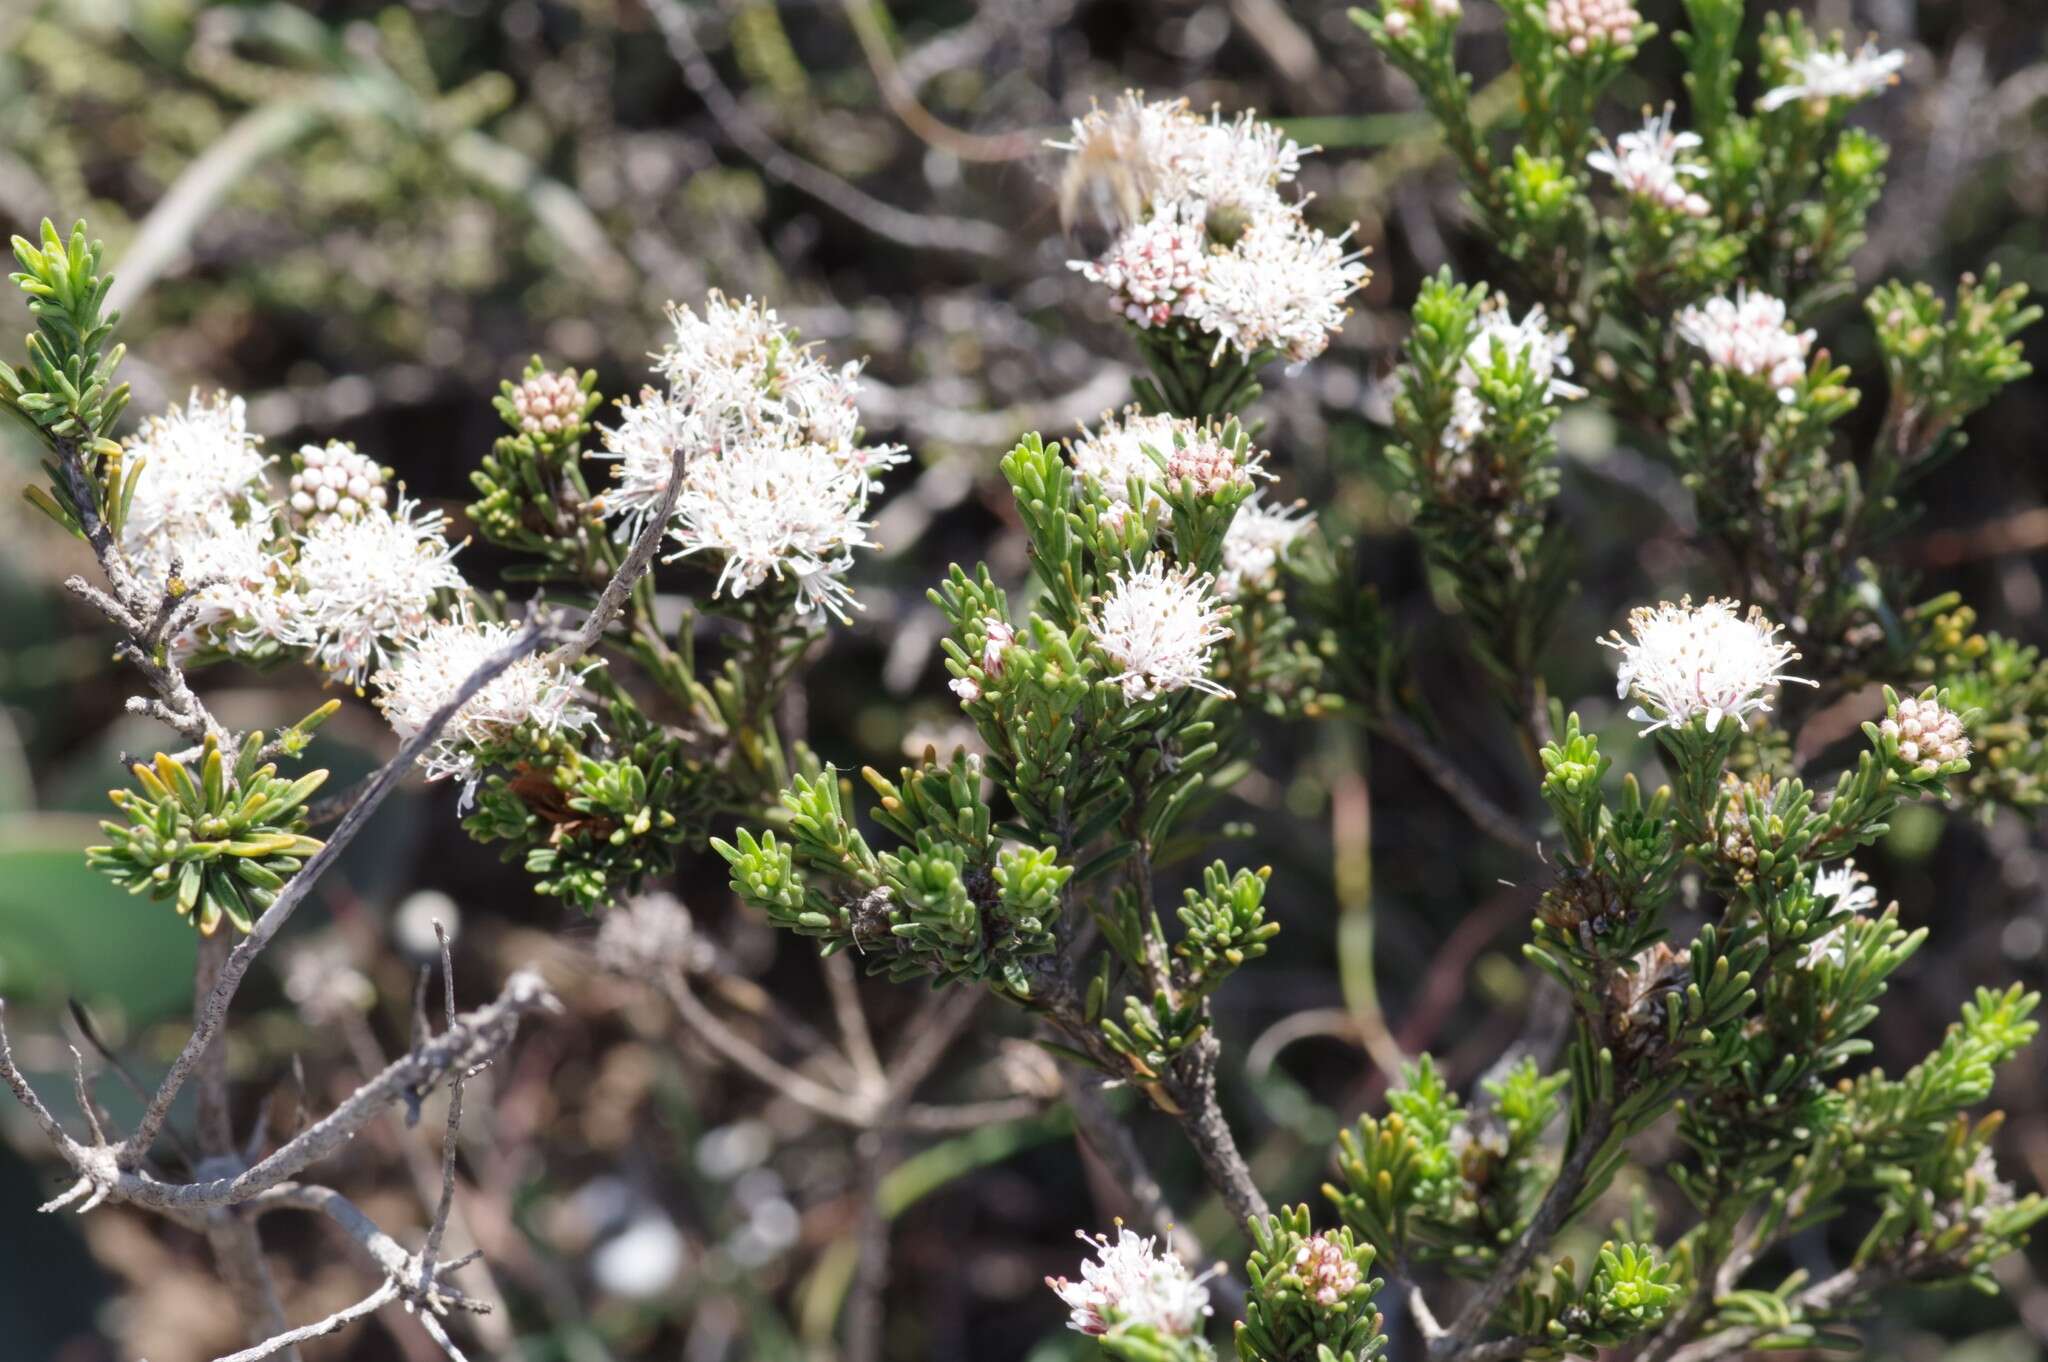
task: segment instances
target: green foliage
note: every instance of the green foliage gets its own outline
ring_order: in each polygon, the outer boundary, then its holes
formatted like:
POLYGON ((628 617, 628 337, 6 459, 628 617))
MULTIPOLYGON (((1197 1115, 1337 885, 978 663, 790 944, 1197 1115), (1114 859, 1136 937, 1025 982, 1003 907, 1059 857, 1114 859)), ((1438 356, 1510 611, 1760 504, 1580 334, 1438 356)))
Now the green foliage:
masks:
POLYGON ((1483 1271, 1525 1226, 1549 1172, 1539 1141, 1558 1113, 1567 1074, 1542 1075, 1533 1062, 1523 1061, 1484 1085, 1490 1103, 1469 1111, 1446 1085, 1434 1062, 1427 1055, 1402 1070, 1401 1082, 1389 1090, 1387 1117, 1362 1116, 1354 1129, 1340 1132, 1335 1163, 1344 1183, 1323 1188, 1344 1221, 1389 1262, 1430 1261, 1467 1274, 1483 1271))
POLYGON ((1496 686, 1516 706, 1569 593, 1564 545, 1550 529, 1550 506, 1558 491, 1550 351, 1540 345, 1513 346, 1486 326, 1496 316, 1504 320, 1505 301, 1481 285, 1457 285, 1446 271, 1424 282, 1412 311, 1413 324, 1393 408, 1399 442, 1386 449, 1389 470, 1412 515, 1412 525, 1429 563, 1454 584, 1472 648, 1496 686), (1464 404, 1474 400, 1485 418, 1474 431, 1464 404))
POLYGON ((602 402, 594 371, 550 371, 536 355, 523 370, 519 382, 503 381, 492 405, 511 433, 501 437, 469 477, 480 496, 466 511, 487 541, 543 557, 547 565, 521 575, 579 580, 611 562, 592 496, 582 474, 582 443, 602 402))
POLYGON ((118 533, 141 466, 124 462, 122 451, 110 434, 129 397, 128 385, 113 380, 125 348, 110 341, 120 314, 104 310, 114 276, 102 270, 103 245, 87 238, 85 222, 76 223, 67 241, 46 218, 42 224, 40 244, 13 236, 12 249, 21 269, 8 276, 24 293, 38 329, 26 338, 27 363, 0 366, 0 402, 28 420, 51 442, 59 458, 48 466, 51 488, 30 487, 28 499, 74 532, 83 533, 87 513, 118 533))
POLYGON ((1970 769, 1952 782, 1987 813, 1998 804, 2029 810, 2048 802, 2048 667, 2043 667, 2040 650, 1995 633, 1975 632, 1976 611, 1948 596, 1921 609, 1925 635, 1915 660, 1915 673, 1936 683, 1950 698, 1954 708, 1965 714, 1974 756, 1970 769))
POLYGON ((1369 1275, 1375 1256, 1371 1245, 1355 1241, 1349 1229, 1313 1233, 1308 1207, 1303 1204, 1248 1223, 1253 1245, 1246 1264, 1248 1287, 1244 1319, 1235 1328, 1236 1352, 1240 1362, 1369 1362, 1386 1354, 1387 1338, 1380 1330, 1384 1319, 1373 1300, 1384 1282, 1369 1275))
POLYGON ((1621 1346, 1660 1325, 1680 1291, 1673 1266, 1661 1260, 1651 1245, 1603 1243, 1591 1278, 1579 1285, 1573 1261, 1568 1257, 1556 1264, 1547 1290, 1523 1289, 1509 1312, 1509 1326, 1516 1337, 1527 1341, 1520 1355, 1534 1362, 1593 1355, 1596 1350, 1621 1346))
POLYGON ((587 911, 610 905, 672 867, 678 849, 692 834, 693 821, 705 816, 705 768, 675 740, 651 729, 625 705, 614 705, 610 730, 619 741, 594 753, 579 749, 573 735, 532 735, 505 756, 509 770, 492 771, 475 790, 476 809, 464 819, 464 829, 480 842, 507 842, 503 857, 522 861, 536 891, 587 911))
POLYGON ((322 842, 305 835, 305 802, 328 776, 323 769, 289 781, 277 775, 275 763, 261 761, 265 734, 252 730, 231 764, 212 735, 204 741, 195 770, 165 753, 132 767, 138 788, 111 791, 109 797, 129 822, 102 822, 110 843, 87 848, 87 862, 133 893, 168 901, 204 935, 212 936, 224 918, 245 934, 322 842))
POLYGON ((840 777, 829 767, 816 777, 799 777, 782 799, 790 817, 785 842, 769 830, 758 837, 742 828, 733 843, 714 838, 712 844, 731 866, 734 891, 778 925, 822 940, 827 954, 852 946, 873 970, 897 978, 988 982, 1022 1000, 1034 991, 1029 961, 1053 950, 1063 888, 1073 873, 1052 848, 1002 848, 992 833, 989 809, 980 797, 981 762, 963 752, 942 767, 933 758, 892 782, 871 770, 863 775, 882 799, 876 820, 905 840, 900 848, 876 854, 846 816, 840 777))

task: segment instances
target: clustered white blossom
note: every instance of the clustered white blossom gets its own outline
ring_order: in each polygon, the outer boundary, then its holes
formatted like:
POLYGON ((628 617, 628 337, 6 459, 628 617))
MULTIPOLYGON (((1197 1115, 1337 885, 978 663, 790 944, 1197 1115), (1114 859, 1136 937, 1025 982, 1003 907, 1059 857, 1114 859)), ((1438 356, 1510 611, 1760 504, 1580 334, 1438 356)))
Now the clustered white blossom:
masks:
POLYGON ((1313 526, 1315 517, 1298 503, 1285 506, 1264 501, 1263 493, 1255 493, 1239 507, 1226 532, 1223 544, 1221 569, 1217 577, 1217 592, 1229 601, 1269 588, 1276 582, 1279 565, 1289 548, 1313 526))
POLYGON ((289 503, 293 512, 302 517, 331 513, 351 518, 368 508, 383 509, 388 503, 385 469, 346 442, 332 441, 323 446, 310 444, 301 447, 297 460, 299 467, 288 480, 289 503))
POLYGON ((1598 45, 1622 46, 1631 42, 1643 18, 1628 0, 1548 0, 1544 13, 1546 25, 1572 55, 1579 57, 1598 45))
POLYGON ((1212 359, 1231 346, 1246 356, 1271 351, 1298 365, 1320 355, 1348 317, 1347 298, 1364 284, 1368 272, 1359 253, 1345 249, 1351 231, 1333 238, 1301 222, 1296 212, 1269 210, 1254 218, 1231 249, 1208 256, 1204 277, 1185 307, 1185 314, 1203 330, 1218 337, 1212 359))
POLYGON ((205 399, 194 389, 187 403, 150 418, 124 444, 126 458, 142 462, 123 527, 121 545, 127 563, 152 585, 168 585, 174 564, 188 600, 182 624, 168 643, 182 658, 203 646, 238 652, 279 631, 282 609, 276 590, 280 567, 275 543, 281 536, 266 477, 260 437, 248 432, 244 400, 221 391, 205 399))
POLYGON ((1897 83, 1905 61, 1904 51, 1881 51, 1874 41, 1867 40, 1853 55, 1841 49, 1822 49, 1809 52, 1792 62, 1789 73, 1794 79, 1789 83, 1772 89, 1756 101, 1758 110, 1768 112, 1800 100, 1825 102, 1837 99, 1859 100, 1897 83))
POLYGON ((1547 402, 1585 397, 1587 390, 1567 380, 1574 367, 1569 355, 1569 336, 1549 331, 1544 307, 1536 305, 1518 322, 1504 304, 1497 298, 1483 309, 1456 374, 1452 411, 1441 439, 1446 449, 1463 453, 1484 429, 1490 406, 1479 390, 1482 371, 1491 371, 1497 346, 1511 363, 1526 363, 1536 377, 1544 382, 1543 399, 1547 402))
POLYGON ((1249 486, 1254 477, 1263 475, 1264 451, 1250 450, 1241 460, 1234 443, 1225 439, 1225 428, 1169 414, 1149 414, 1132 405, 1119 413, 1105 412, 1097 426, 1078 435, 1069 445, 1069 457, 1077 473, 1092 481, 1108 500, 1111 523, 1121 523, 1122 516, 1134 508, 1129 495, 1134 482, 1143 492, 1142 509, 1156 512, 1164 507, 1162 492, 1186 481, 1200 494, 1213 495, 1231 486, 1249 486))
POLYGON ((1170 1249, 1158 1248, 1155 1238, 1139 1236, 1119 1223, 1116 1240, 1077 1231, 1077 1236, 1095 1250, 1095 1257, 1082 1261, 1080 1281, 1048 1276, 1047 1284, 1070 1310, 1069 1328, 1087 1336, 1103 1336, 1125 1326, 1148 1327, 1169 1338, 1198 1337, 1212 1311, 1206 1282, 1220 1271, 1218 1267, 1195 1276, 1170 1249))
POLYGON ((420 511, 416 502, 401 499, 394 511, 372 507, 353 517, 319 516, 296 538, 295 586, 283 608, 282 637, 286 643, 309 650, 313 662, 335 678, 359 686, 375 665, 387 662, 393 648, 421 633, 431 623, 438 593, 463 591, 465 583, 453 560, 456 549, 447 542, 445 515, 420 511))
POLYGON ((1895 711, 1879 724, 1880 730, 1887 736, 1897 740, 1899 756, 1923 774, 1931 775, 1947 764, 1967 759, 1972 746, 1960 716, 1930 698, 1905 697, 1899 700, 1895 711))
POLYGON ((697 429, 689 406, 652 387, 642 387, 636 399, 620 399, 618 424, 597 428, 604 451, 591 456, 616 460, 610 487, 599 497, 602 511, 620 515, 622 536, 634 538, 658 510, 674 476, 674 454, 679 448, 688 451, 697 429))
POLYGON ((867 510, 880 486, 874 475, 905 457, 900 447, 861 444, 857 403, 859 363, 831 366, 784 327, 773 310, 750 299, 735 302, 713 292, 701 312, 671 304, 672 340, 655 358, 655 368, 668 382, 667 392, 644 389, 637 402, 623 404, 619 425, 602 430, 603 457, 619 461, 602 509, 620 517, 625 536, 636 534, 665 498, 679 450, 685 464, 667 529, 679 556, 707 552, 721 559, 717 591, 738 597, 773 581, 793 581, 800 610, 827 609, 843 620, 853 598, 843 579, 855 548, 867 546, 867 510))
POLYGON ((1114 576, 1089 621, 1097 645, 1117 671, 1113 678, 1129 702, 1145 702, 1189 688, 1226 697, 1231 693, 1208 675, 1212 649, 1230 636, 1227 606, 1218 599, 1213 578, 1190 567, 1170 568, 1163 555, 1154 554, 1142 566, 1114 576))
POLYGON ((1293 1262, 1294 1275, 1302 1281, 1305 1294, 1322 1307, 1333 1307, 1358 1291, 1363 1283, 1358 1263, 1345 1253, 1340 1243, 1324 1232, 1305 1239, 1297 1250, 1293 1262))
POLYGON ((1710 299, 1703 305, 1686 307, 1676 319, 1679 334, 1703 350, 1711 362, 1718 367, 1763 380, 1775 389, 1780 400, 1789 403, 1796 397, 1795 386, 1806 371, 1809 354, 1817 332, 1791 330, 1785 302, 1771 295, 1742 289, 1732 301, 1723 295, 1710 299))
MULTIPOLYGON (((595 714, 577 701, 576 678, 568 668, 544 656, 529 654, 510 665, 464 703, 418 760, 430 781, 457 776, 473 787, 481 766, 480 750, 502 744, 524 729, 547 736, 594 726, 595 714)), ((431 622, 407 641, 373 677, 376 702, 401 740, 409 739, 428 726, 433 715, 455 695, 465 680, 518 637, 519 630, 508 624, 476 621, 465 611, 453 618, 431 622)))
POLYGON ((267 507, 253 501, 249 512, 239 516, 226 508, 217 508, 176 538, 181 580, 190 594, 183 625, 167 640, 175 656, 184 657, 206 646, 243 653, 265 640, 280 638, 288 600, 278 592, 287 569, 279 550, 280 532, 267 507))
POLYGON ((575 422, 583 407, 584 394, 574 370, 545 371, 524 380, 515 388, 511 400, 522 430, 527 434, 544 435, 559 432, 575 422))
POLYGON ((1704 163, 1682 159, 1683 154, 1704 144, 1698 133, 1673 131, 1674 106, 1667 105, 1661 114, 1646 113, 1642 129, 1620 135, 1611 149, 1601 149, 1587 155, 1588 166, 1610 176, 1623 192, 1688 216, 1705 217, 1711 208, 1704 196, 1688 188, 1685 182, 1707 176, 1708 168, 1704 163))
POLYGON ((1214 356, 1233 346, 1246 357, 1274 352, 1297 364, 1321 354, 1347 315, 1346 301, 1369 277, 1360 252, 1346 249, 1350 231, 1331 237, 1305 223, 1302 200, 1283 196, 1282 187, 1295 180, 1304 148, 1247 112, 1227 122, 1218 111, 1203 119, 1182 100, 1149 103, 1129 91, 1117 103, 1074 120, 1071 140, 1051 144, 1072 154, 1076 166, 1091 166, 1116 179, 1129 220, 1118 223, 1122 232, 1099 258, 1069 262, 1082 276, 1104 287, 1116 312, 1146 330, 1182 319, 1215 340, 1214 356))
POLYGON ((190 550, 202 537, 199 533, 216 511, 241 508, 266 498, 264 471, 269 461, 261 452, 261 438, 247 430, 245 402, 223 391, 204 399, 195 388, 184 407, 175 406, 145 421, 141 429, 123 442, 125 460, 142 462, 123 526, 123 551, 147 575, 160 576, 168 571, 171 554, 190 550))
MULTIPOLYGON (((1852 858, 1833 866, 1823 866, 1815 872, 1812 887, 1813 898, 1828 916, 1847 918, 1867 912, 1876 906, 1877 894, 1864 873, 1856 869, 1852 858)), ((1801 961, 1803 967, 1811 971, 1826 962, 1839 968, 1846 963, 1844 921, 1809 943, 1801 961)))
POLYGON ((1771 690, 1784 682, 1817 683, 1787 674, 1784 669, 1800 655, 1793 646, 1776 638, 1780 627, 1769 623, 1754 606, 1743 616, 1733 600, 1714 598, 1695 608, 1686 596, 1677 606, 1665 601, 1656 607, 1637 607, 1629 617, 1630 640, 1616 632, 1598 641, 1621 652, 1616 694, 1626 698, 1632 690, 1639 703, 1629 711, 1629 718, 1647 725, 1641 733, 1683 726, 1696 716, 1703 717, 1707 731, 1714 732, 1725 717, 1746 728, 1749 714, 1769 711, 1771 690))

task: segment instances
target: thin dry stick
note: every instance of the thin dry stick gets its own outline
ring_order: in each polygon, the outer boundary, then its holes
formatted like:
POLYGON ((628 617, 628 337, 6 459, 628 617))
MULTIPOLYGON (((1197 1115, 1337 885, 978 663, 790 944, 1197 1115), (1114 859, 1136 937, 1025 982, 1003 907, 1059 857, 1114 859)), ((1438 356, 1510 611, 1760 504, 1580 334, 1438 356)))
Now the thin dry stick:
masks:
POLYGON ((319 1321, 276 1335, 248 1348, 219 1358, 215 1362, 258 1362, 295 1348, 297 1344, 339 1332, 350 1324, 372 1314, 399 1296, 399 1289, 394 1281, 388 1280, 371 1295, 319 1321))
POLYGON ((851 960, 845 954, 835 954, 820 961, 842 1043, 855 1069, 860 1087, 868 1094, 880 1094, 888 1084, 858 992, 857 980, 851 960))
POLYGON ((623 607, 640 578, 649 570, 672 513, 682 483, 686 451, 679 446, 672 453, 670 475, 658 507, 642 527, 623 562, 604 587, 591 612, 573 638, 556 650, 550 661, 567 667, 591 650, 623 607))
MULTIPOLYGON (((466 1072, 458 1069, 451 1078, 449 1107, 444 1132, 442 1158, 442 1182, 439 1202, 430 1224, 421 1259, 419 1290, 423 1293, 431 1289, 442 1242, 453 1205, 460 1124, 466 1072)), ((437 918, 434 927, 439 946, 444 988, 444 1026, 451 1031, 457 1023, 450 943, 442 923, 437 918)))
POLYGON ((365 1125, 395 1103, 416 1100, 452 1073, 469 1071, 509 1045, 523 1017, 537 1011, 558 1011, 560 1007, 537 972, 522 969, 511 976, 495 1001, 461 1017, 446 1032, 403 1056, 350 1095, 327 1115, 258 1163, 233 1174, 184 1183, 169 1183, 119 1162, 120 1149, 96 1149, 71 1139, 38 1099, 13 1062, 4 1027, 0 1025, 0 1078, 16 1093, 80 1177, 78 1185, 51 1204, 55 1207, 90 1192, 94 1203, 108 1196, 164 1213, 193 1213, 236 1205, 294 1177, 299 1171, 347 1146, 365 1125))
POLYGON ((1402 749, 1485 834, 1527 856, 1538 843, 1537 833, 1501 807, 1439 751, 1423 731, 1404 715, 1388 711, 1374 718, 1372 728, 1402 749))
POLYGON ((663 970, 657 982, 683 1021, 716 1052, 760 1082, 805 1107, 836 1122, 859 1128, 870 1124, 871 1114, 867 1105, 783 1065, 733 1031, 699 999, 679 968, 663 970))

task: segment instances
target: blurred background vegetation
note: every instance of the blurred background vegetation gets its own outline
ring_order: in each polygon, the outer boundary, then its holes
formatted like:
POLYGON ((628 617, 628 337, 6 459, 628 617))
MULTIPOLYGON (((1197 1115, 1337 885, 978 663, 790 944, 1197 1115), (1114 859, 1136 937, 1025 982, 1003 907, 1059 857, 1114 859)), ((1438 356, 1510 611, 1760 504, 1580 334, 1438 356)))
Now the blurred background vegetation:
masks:
MULTIPOLYGON (((1304 172, 1319 226, 1357 220, 1377 275, 1336 347, 1304 373, 1269 383, 1263 440, 1332 532, 1360 534, 1460 763, 1509 809, 1532 809, 1535 791, 1382 487, 1373 462, 1403 310, 1425 272, 1490 273, 1424 119, 1334 0, 694 0, 670 42, 641 0, 425 0, 291 5, 200 0, 12 0, 0 9, 0 227, 87 217, 115 260, 139 413, 213 386, 241 392, 275 455, 309 440, 352 439, 457 518, 497 426, 487 398, 532 355, 596 369, 611 396, 639 386, 665 302, 719 289, 765 296, 838 359, 867 355, 870 433, 911 446, 855 580, 868 611, 833 639, 804 698, 810 742, 844 769, 960 737, 923 591, 956 558, 1023 575, 996 460, 1023 429, 1059 436, 1127 398, 1132 352, 1065 263, 1045 138, 1126 86, 1266 113, 1325 150, 1304 172)), ((485 1248, 500 1309, 478 1333, 483 1355, 537 1359, 823 1357, 862 1257, 846 1139, 682 1042, 661 1003, 590 963, 598 922, 563 913, 459 830, 449 789, 394 798, 245 994, 232 1060, 252 1107, 303 1063, 315 1110, 405 1041, 408 991, 435 916, 459 916, 458 985, 475 1001, 516 964, 538 958, 571 1005, 492 1073, 468 1155, 463 1233, 485 1248)), ((1252 839, 1232 860, 1274 864, 1275 951, 1222 996, 1230 1103, 1275 1200, 1315 1198, 1328 1139, 1385 1086, 1360 1041, 1375 993, 1396 1039, 1468 1083, 1521 1029, 1529 982, 1516 954, 1538 889, 1399 754, 1328 723, 1268 732, 1216 835, 1252 839)), ((170 911, 117 893, 82 865, 120 753, 154 750, 102 633, 57 587, 90 559, 11 495, 36 476, 28 439, 0 429, 9 493, 0 550, 0 972, 27 1068, 61 1074, 78 1001, 113 1048, 154 1067, 181 1042, 192 942, 170 911)), ((1939 289, 1995 260, 2010 278, 2048 287, 2048 46, 2032 0, 1821 0, 1812 16, 1909 51, 1904 87, 1857 110, 1895 149, 1858 276, 1924 278, 1939 289)), ((884 1355, 903 1358, 1057 1358, 1076 1350, 1042 1276, 1074 1267, 1076 1226, 1104 1227, 1123 1196, 1049 1103, 1043 1113, 922 1146, 885 1178, 884 1355)), ((0 1112, 0 1312, 10 1357, 188 1362, 238 1342, 197 1238, 126 1210, 37 1218, 57 1176, 13 1105, 0 1112)), ((1967 823, 1909 809, 1867 868, 1933 938, 1892 991, 1873 1036, 1890 1066, 1923 1052, 1975 982, 2048 982, 2048 852, 2038 823, 1967 823)), ((1593 411, 1567 422, 1564 515, 1577 536, 1580 588, 1549 664, 1552 691, 1614 728, 1609 662, 1587 644, 1633 604, 1701 581, 1684 491, 1593 411)), ((1988 626, 2044 642, 2048 380, 2037 376, 1984 411, 1905 548, 1936 590, 1960 588, 1988 626)), ((2007 1264, 2005 1298, 1904 1297, 1872 1331, 1873 1356, 2033 1359, 2048 1341, 2048 1253, 2007 1264)), ((713 859, 687 856, 676 887, 722 955, 722 1002, 772 1029, 826 1012, 810 948, 740 915, 713 859)), ((385 1226, 419 1225, 436 1170, 432 1121, 378 1129, 332 1173, 385 1226)), ((318 1225, 267 1225, 295 1319, 344 1305, 365 1279, 318 1225)), ((1013 1017, 985 1013, 944 1079, 961 1096, 1046 1082, 1013 1017)), ((2005 1076, 2002 1154, 2020 1181, 2048 1186, 2048 1092, 2035 1054, 2005 1076)), ((311 680, 223 669, 205 677, 216 708, 235 725, 286 722, 319 701, 311 680)), ((1141 1121, 1138 1136, 1205 1244, 1238 1252, 1175 1132, 1141 1121)), ((339 786, 391 746, 374 712, 354 702, 322 734, 339 786)), ((1485 108, 1511 121, 1495 14, 1473 0, 1463 30, 1485 108)), ((310 1356, 424 1359, 437 1354, 390 1311, 310 1356)), ((1821 335, 1875 388, 1870 331, 1847 299, 1821 335)), ((1677 89, 1674 53, 1656 41, 1613 112, 1677 89)), ((1857 1227, 1807 1234, 1788 1263, 1824 1264, 1857 1227)), ((885 1025, 918 1000, 878 985, 866 997, 885 1025)), ((472 581, 492 586, 504 564, 476 545, 463 556, 472 581)), ((1640 1, 1668 32, 1676 4, 1640 1)))

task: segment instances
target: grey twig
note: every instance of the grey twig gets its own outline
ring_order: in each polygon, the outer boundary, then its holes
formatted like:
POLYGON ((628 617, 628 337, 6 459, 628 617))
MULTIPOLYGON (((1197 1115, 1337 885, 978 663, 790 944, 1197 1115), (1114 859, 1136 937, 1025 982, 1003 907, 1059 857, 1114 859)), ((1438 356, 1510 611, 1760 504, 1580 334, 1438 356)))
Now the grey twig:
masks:
MULTIPOLYGON (((421 1254, 419 1290, 424 1293, 431 1289, 439 1253, 453 1204, 459 1136, 466 1072, 457 1068, 450 1081, 450 1098, 443 1139, 441 1192, 436 1211, 430 1223, 425 1246, 421 1254)), ((440 952, 444 992, 444 1034, 455 1027, 456 1013, 450 944, 444 926, 436 919, 434 926, 440 952)))
POLYGON ((14 1064, 0 1027, 0 1076, 34 1114, 60 1152, 95 1194, 166 1213, 199 1212, 246 1202, 345 1146, 371 1120, 394 1103, 417 1100, 451 1075, 468 1073, 509 1044, 522 1018, 534 1012, 560 1010, 538 973, 522 969, 511 976, 497 1000, 457 1019, 441 1035, 396 1060, 320 1120, 256 1164, 237 1173, 183 1183, 168 1183, 144 1171, 122 1165, 119 1149, 98 1149, 72 1140, 44 1108, 14 1064))
POLYGON ((250 1347, 219 1358, 215 1362, 256 1362, 294 1349, 297 1344, 337 1333, 352 1323, 374 1313, 399 1295, 398 1284, 388 1279, 369 1296, 319 1321, 280 1333, 250 1347))
POLYGON ((605 585, 592 610, 574 636, 555 651, 550 660, 565 667, 591 651, 621 609, 641 577, 648 571, 666 530, 682 483, 686 453, 680 446, 673 451, 670 476, 659 505, 640 530, 621 565, 605 585))

